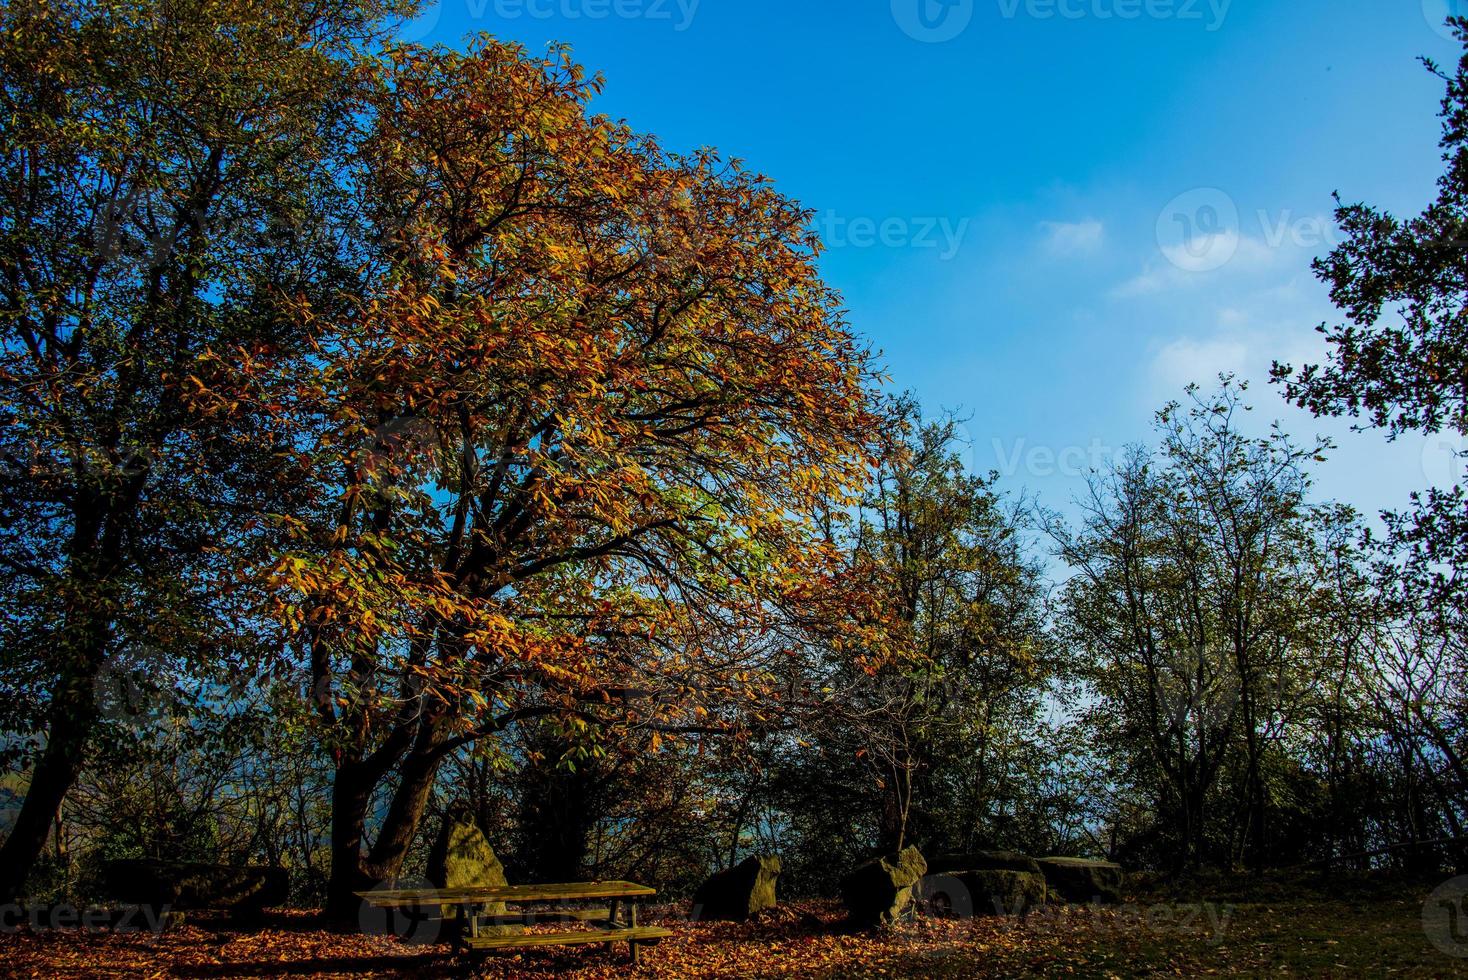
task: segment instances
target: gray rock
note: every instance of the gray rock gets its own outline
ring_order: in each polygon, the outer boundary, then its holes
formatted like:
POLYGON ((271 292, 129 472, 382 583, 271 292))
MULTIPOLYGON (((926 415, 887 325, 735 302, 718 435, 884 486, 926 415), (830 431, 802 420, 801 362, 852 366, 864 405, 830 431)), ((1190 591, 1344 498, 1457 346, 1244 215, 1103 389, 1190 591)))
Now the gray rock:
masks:
POLYGON ((238 915, 258 915, 264 908, 286 904, 289 896, 289 873, 282 868, 232 866, 158 859, 131 859, 106 862, 102 868, 103 885, 113 898, 121 902, 160 910, 166 908, 176 911, 228 910, 238 915))
POLYGON ((693 898, 693 914, 695 919, 707 920, 745 921, 759 912, 777 907, 776 885, 783 866, 778 856, 759 856, 750 858, 732 868, 716 873, 700 886, 693 898))
POLYGON ((1087 903, 1096 901, 1113 904, 1121 902, 1121 893, 1125 883, 1125 873, 1121 866, 1115 863, 1074 858, 1049 857, 1037 860, 1044 875, 1051 895, 1072 903, 1087 903))
POLYGON ((878 858, 861 866, 842 879, 840 886, 841 896, 853 924, 868 928, 890 925, 906 917, 909 913, 915 887, 928 871, 926 861, 916 847, 909 847, 897 853, 878 858))
POLYGON ((929 873, 952 874, 965 871, 1012 871, 1040 875, 1042 871, 1035 859, 1017 852, 998 850, 987 850, 967 853, 941 855, 929 860, 929 873))

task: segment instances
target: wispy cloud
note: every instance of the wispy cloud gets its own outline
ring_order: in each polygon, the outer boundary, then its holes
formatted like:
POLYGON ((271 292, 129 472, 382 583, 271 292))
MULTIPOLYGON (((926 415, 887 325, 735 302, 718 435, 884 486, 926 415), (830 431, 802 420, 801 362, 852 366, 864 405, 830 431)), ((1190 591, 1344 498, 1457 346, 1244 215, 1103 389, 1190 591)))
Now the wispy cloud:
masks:
POLYGON ((1062 256, 1093 252, 1103 244, 1105 237, 1105 228, 1101 222, 1092 220, 1071 223, 1043 221, 1039 226, 1044 234, 1044 247, 1052 254, 1062 256))
POLYGON ((1202 339, 1184 338, 1175 340, 1158 350, 1152 359, 1151 372, 1153 379, 1163 390, 1176 393, 1190 384, 1197 383, 1207 387, 1222 373, 1245 375, 1252 359, 1250 347, 1242 338, 1215 338, 1202 339))
POLYGON ((1272 248, 1262 239, 1245 236, 1231 230, 1212 235, 1200 236, 1189 242, 1163 246, 1160 250, 1165 261, 1147 263, 1141 273, 1113 289, 1111 295, 1115 298, 1132 298, 1195 286, 1206 280, 1210 273, 1225 271, 1256 271, 1271 267, 1282 255, 1281 249, 1272 248))
MULTIPOLYGON (((1323 338, 1312 328, 1327 311, 1308 302, 1281 300, 1280 290, 1271 288, 1233 294, 1228 304, 1217 308, 1209 315, 1200 310, 1201 327, 1163 339, 1160 346, 1154 346, 1145 367, 1155 400, 1175 397, 1191 382, 1210 388, 1220 373, 1231 373, 1268 391, 1271 367, 1275 361, 1297 364, 1316 362, 1326 353, 1323 338)), ((1197 306, 1193 297, 1188 297, 1184 305, 1197 306)))

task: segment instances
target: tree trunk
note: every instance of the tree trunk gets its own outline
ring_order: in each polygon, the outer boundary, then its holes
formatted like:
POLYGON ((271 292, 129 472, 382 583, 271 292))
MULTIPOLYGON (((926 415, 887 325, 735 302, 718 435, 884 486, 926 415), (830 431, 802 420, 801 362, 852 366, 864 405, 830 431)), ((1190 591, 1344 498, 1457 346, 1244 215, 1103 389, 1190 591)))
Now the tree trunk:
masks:
POLYGON ((15 904, 23 897, 26 881, 45 848, 53 823, 66 794, 79 774, 92 727, 91 720, 74 719, 64 721, 59 719, 52 724, 46 749, 37 764, 18 817, 0 852, 0 904, 15 904))
POLYGON ((338 764, 334 775, 331 820, 331 867, 327 890, 327 917, 333 924, 349 927, 358 921, 361 901, 354 892, 370 889, 375 883, 363 864, 363 841, 368 808, 377 780, 361 762, 351 761, 338 764))
POLYGON ((105 658, 109 637, 108 625, 92 613, 77 612, 81 624, 74 622, 67 631, 74 652, 52 697, 46 747, 37 763, 15 824, 0 851, 0 904, 15 903, 24 895, 26 881, 43 852, 65 796, 81 771, 96 723, 96 682, 105 658))
POLYGON ((1254 683, 1252 674, 1244 671, 1244 658, 1240 654, 1237 658, 1241 680, 1241 707, 1245 737, 1246 767, 1245 782, 1246 804, 1246 821, 1242 852, 1244 865, 1261 872, 1268 862, 1268 847, 1262 767, 1262 739, 1258 730, 1257 710, 1252 689, 1254 683))
POLYGON ((603 812, 598 774, 587 765, 573 772, 558 768, 551 761, 555 756, 547 753, 546 761, 535 767, 528 767, 521 776, 521 826, 525 828, 516 857, 520 872, 531 882, 569 881, 580 877, 587 856, 588 842, 597 819, 603 812))
POLYGON ((390 802, 387 815, 367 860, 367 873, 379 880, 389 880, 399 877, 408 852, 421 824, 441 760, 434 755, 414 754, 405 759, 399 783, 390 802))
POLYGON ((345 761, 338 764, 334 777, 332 805, 331 864, 327 898, 327 918, 339 927, 356 924, 362 904, 356 893, 399 878, 405 859, 420 826, 441 760, 430 754, 411 754, 401 763, 401 778, 391 800, 381 829, 370 851, 365 848, 367 817, 375 790, 398 755, 390 753, 384 766, 365 761, 345 761))

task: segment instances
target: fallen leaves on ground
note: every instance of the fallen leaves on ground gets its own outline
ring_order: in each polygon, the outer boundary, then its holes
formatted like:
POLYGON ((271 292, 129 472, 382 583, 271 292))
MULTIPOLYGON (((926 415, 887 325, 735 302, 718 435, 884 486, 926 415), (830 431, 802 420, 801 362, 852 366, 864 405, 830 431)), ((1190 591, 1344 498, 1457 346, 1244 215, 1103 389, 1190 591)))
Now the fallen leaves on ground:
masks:
POLYGON ((1419 897, 1370 904, 1320 899, 1262 905, 1175 902, 1106 909, 1077 906, 1052 908, 1024 919, 925 919, 882 933, 850 933, 835 903, 794 903, 751 923, 689 923, 676 908, 652 909, 643 921, 673 927, 676 936, 644 951, 641 968, 630 967, 625 945, 508 951, 473 963, 440 947, 407 947, 391 937, 331 934, 306 913, 287 913, 250 932, 201 919, 159 936, 95 934, 61 931, 14 934, 0 938, 0 976, 73 980, 100 978, 311 978, 483 977, 498 980, 568 977, 586 980, 609 978, 894 977, 1099 977, 1241 975, 1345 976, 1391 972, 1395 976, 1468 975, 1468 965, 1432 949, 1421 932, 1419 897))

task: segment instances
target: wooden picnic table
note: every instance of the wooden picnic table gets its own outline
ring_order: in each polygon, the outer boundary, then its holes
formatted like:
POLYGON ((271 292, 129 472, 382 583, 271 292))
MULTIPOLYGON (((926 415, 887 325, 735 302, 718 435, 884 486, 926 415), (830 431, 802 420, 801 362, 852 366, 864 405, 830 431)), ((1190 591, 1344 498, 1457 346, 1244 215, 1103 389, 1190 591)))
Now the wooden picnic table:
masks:
POLYGON ((442 889, 377 890, 357 893, 367 904, 384 909, 416 909, 447 905, 463 909, 469 930, 460 940, 471 951, 480 952, 523 947, 627 942, 633 965, 639 963, 641 945, 651 945, 674 934, 668 928, 638 926, 638 904, 657 894, 655 889, 625 880, 575 883, 442 889), (581 922, 594 928, 553 933, 485 934, 485 927, 530 925, 542 922, 581 922), (609 899, 609 907, 491 914, 487 910, 494 905, 565 904, 609 899))

